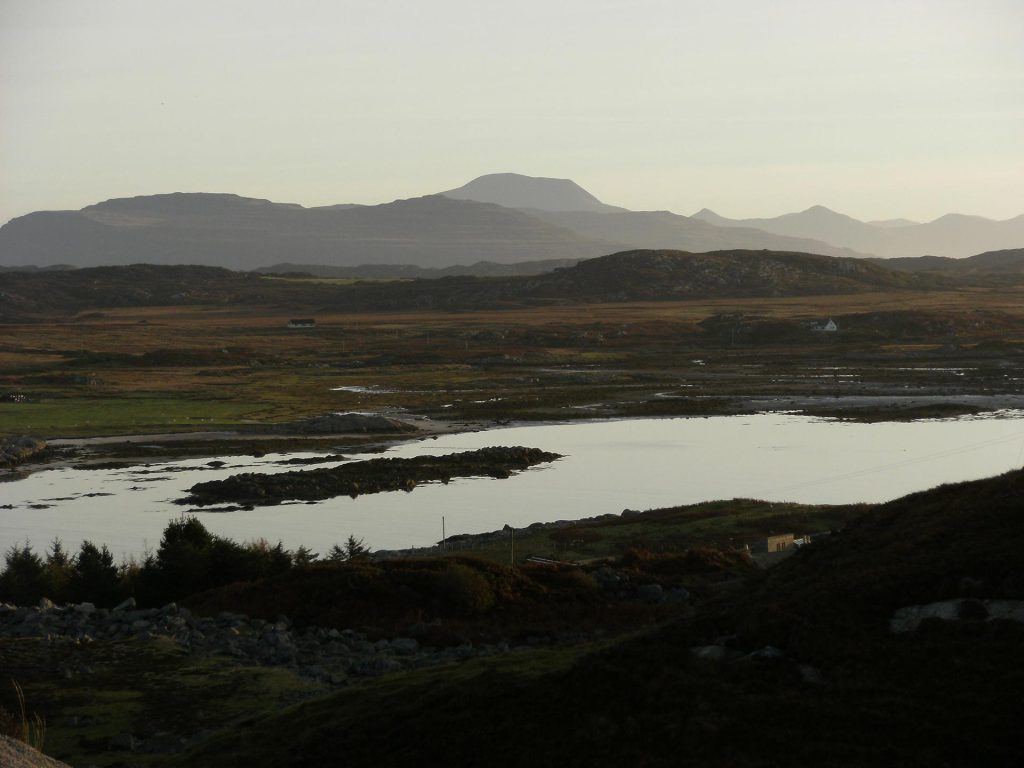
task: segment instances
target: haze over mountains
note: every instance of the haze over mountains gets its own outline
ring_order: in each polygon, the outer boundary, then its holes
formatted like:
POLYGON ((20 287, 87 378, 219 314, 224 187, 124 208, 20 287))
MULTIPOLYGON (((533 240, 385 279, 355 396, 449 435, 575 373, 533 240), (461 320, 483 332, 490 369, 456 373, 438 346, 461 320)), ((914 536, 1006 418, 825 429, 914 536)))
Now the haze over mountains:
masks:
POLYGON ((1024 215, 1004 222, 951 214, 924 225, 896 220, 868 224, 817 206, 801 213, 769 219, 729 220, 705 209, 691 218, 664 211, 637 212, 606 204, 570 180, 531 177, 508 173, 487 175, 443 193, 378 205, 345 204, 310 208, 229 194, 175 193, 109 200, 75 211, 42 211, 19 217, 0 227, 0 266, 93 266, 138 263, 207 265, 249 270, 283 263, 345 267, 364 265, 412 265, 422 268, 442 268, 486 262, 502 264, 550 260, 578 260, 636 248, 696 251, 762 249, 840 256, 969 256, 983 251, 1024 246, 1024 215))
POLYGON ((1003 221, 959 214, 948 214, 928 223, 917 223, 902 219, 866 223, 821 206, 814 206, 802 212, 787 214, 775 218, 729 219, 704 208, 692 217, 719 227, 752 228, 780 235, 819 239, 826 242, 883 258, 910 257, 929 255, 960 258, 986 251, 1014 248, 1024 246, 1024 215, 1003 221))

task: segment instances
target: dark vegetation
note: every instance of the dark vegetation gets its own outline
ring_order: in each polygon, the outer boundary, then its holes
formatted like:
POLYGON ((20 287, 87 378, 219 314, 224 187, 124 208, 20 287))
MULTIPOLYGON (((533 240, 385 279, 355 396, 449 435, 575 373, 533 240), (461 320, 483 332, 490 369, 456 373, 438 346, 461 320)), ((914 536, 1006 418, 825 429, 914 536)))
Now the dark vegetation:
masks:
MULTIPOLYGON (((841 530, 818 540, 767 572, 755 570, 729 541, 742 530, 724 502, 584 522, 555 531, 572 546, 597 547, 614 540, 620 548, 611 569, 631 587, 650 583, 686 587, 694 598, 687 608, 645 603, 598 586, 607 561, 579 566, 502 565, 458 556, 378 561, 366 558, 360 542, 350 542, 354 556, 335 563, 289 553, 290 566, 272 570, 285 559, 264 546, 243 554, 186 517, 168 527, 159 551, 144 565, 179 587, 158 599, 180 599, 198 615, 228 610, 274 619, 283 612, 298 624, 355 627, 383 638, 416 626, 423 642, 439 645, 495 640, 574 639, 577 644, 389 676, 281 709, 284 680, 243 683, 243 670, 169 655, 155 645, 100 642, 80 647, 53 646, 44 662, 32 641, 0 641, 0 650, 24 679, 32 708, 44 711, 88 684, 102 711, 119 712, 113 684, 134 691, 132 718, 193 734, 202 724, 193 715, 200 678, 218 683, 201 691, 210 726, 222 729, 178 757, 146 757, 156 765, 284 766, 469 764, 506 765, 797 765, 1016 766, 1023 758, 1018 715, 1024 684, 1020 656, 1024 627, 1011 621, 985 621, 983 612, 951 622, 928 620, 914 633, 890 635, 887 622, 900 607, 954 598, 1024 600, 1023 469, 987 480, 944 486, 871 508, 849 509, 841 530), (57 658, 66 666, 93 665, 95 674, 58 682, 66 694, 49 702, 45 680, 57 658), (221 572, 249 558, 265 564, 230 581, 221 581, 221 572), (719 655, 701 657, 690 648, 717 647, 719 655), (246 692, 247 716, 239 717, 239 692, 246 692), (190 695, 180 681, 195 673, 190 695), (673 535, 688 524, 693 536, 673 535)), ((745 530, 764 532, 814 523, 809 509, 759 509, 745 530)), ((112 759, 104 740, 76 747, 80 753, 112 759)), ((111 564, 101 548, 85 557, 110 578, 111 564)), ((0 585, 9 585, 7 571, 24 568, 22 553, 12 553, 0 585)), ((75 730, 56 727, 53 738, 65 745, 75 730)), ((737 516, 749 515, 757 502, 739 502, 737 516)), ((68 558, 51 550, 45 570, 68 558)))
POLYGON ((1019 282, 1024 279, 1024 249, 1016 248, 982 253, 966 258, 954 258, 934 256, 908 257, 885 259, 872 259, 873 262, 891 269, 905 270, 912 272, 950 275, 970 284, 979 285, 997 285, 1008 282, 1019 282))
POLYGON ((432 279, 450 276, 464 276, 487 277, 519 275, 534 275, 574 265, 579 259, 552 259, 537 261, 528 261, 506 264, 484 261, 480 261, 472 264, 430 268, 407 264, 365 264, 357 266, 331 266, 320 264, 305 264, 283 263, 252 270, 258 273, 293 278, 371 279, 384 280, 411 279, 432 279))
POLYGON ((353 496, 393 490, 413 491, 417 484, 430 481, 448 482, 455 477, 482 476, 507 479, 513 472, 558 459, 560 455, 531 448, 492 447, 446 455, 405 458, 380 458, 347 463, 336 467, 271 474, 261 473, 243 473, 221 480, 198 483, 188 490, 190 495, 178 503, 204 505, 227 502, 267 505, 290 499, 319 500, 344 495, 353 496))
POLYGON ((956 285, 942 277, 891 270, 864 260, 772 251, 723 251, 701 254, 665 250, 626 252, 582 261, 575 265, 539 275, 489 278, 461 277, 395 282, 365 282, 341 285, 297 279, 273 279, 253 273, 235 272, 217 267, 136 265, 63 271, 14 272, 5 274, 5 289, 0 301, 0 319, 26 318, 45 311, 77 312, 89 307, 209 305, 309 305, 337 310, 438 309, 455 310, 588 302, 615 302, 720 297, 792 296, 855 293, 871 290, 932 289, 956 285))
MULTIPOLYGON (((130 560, 117 564, 107 546, 83 541, 77 554, 67 551, 60 539, 55 539, 43 556, 35 552, 30 545, 12 546, 5 554, 5 566, 0 575, 0 601, 20 605, 31 605, 46 597, 59 604, 90 602, 99 607, 110 608, 131 596, 145 607, 156 607, 214 587, 273 576, 307 564, 318 558, 319 554, 302 547, 293 551, 262 541, 243 544, 210 533, 196 517, 184 516, 167 524, 157 550, 138 561, 130 560)), ((363 542, 351 537, 348 541, 333 546, 324 556, 325 561, 336 562, 367 556, 368 550, 363 542)))
POLYGON ((894 609, 910 603, 960 596, 1022 598, 1024 528, 1021 524, 1024 473, 1019 471, 988 480, 945 487, 883 505, 835 537, 813 546, 700 611, 695 618, 560 663, 524 660, 470 667, 443 675, 408 678, 368 690, 344 692, 266 718, 206 744, 187 759, 230 765, 407 765, 437 762, 521 766, 541 764, 641 765, 1014 766, 1024 758, 1019 732, 1019 705, 1024 688, 1020 654, 1024 628, 1010 621, 932 622, 911 635, 890 636, 886 624, 894 609), (733 661, 705 661, 691 656, 688 648, 722 641, 733 661), (781 652, 743 656, 772 642, 781 652))

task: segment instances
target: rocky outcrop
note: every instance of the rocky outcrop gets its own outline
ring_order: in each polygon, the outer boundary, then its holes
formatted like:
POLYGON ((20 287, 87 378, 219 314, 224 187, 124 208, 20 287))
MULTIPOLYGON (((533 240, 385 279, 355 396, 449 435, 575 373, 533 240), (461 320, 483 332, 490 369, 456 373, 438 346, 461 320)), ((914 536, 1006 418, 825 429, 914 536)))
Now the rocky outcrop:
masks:
POLYGON ((0 766, 7 768, 70 768, 67 764, 49 757, 23 742, 0 735, 0 766))
MULTIPOLYGON (((37 607, 22 607, 0 604, 0 637, 45 638, 52 642, 84 644, 107 641, 145 641, 160 637, 169 638, 191 653, 233 657, 241 664, 291 667, 299 674, 332 686, 345 685, 350 679, 492 655, 510 650, 507 643, 464 645, 441 649, 424 647, 413 635, 426 630, 425 626, 409 628, 409 636, 373 640, 356 630, 316 627, 297 628, 284 616, 273 622, 250 618, 243 614, 224 612, 215 617, 197 617, 185 608, 172 603, 158 609, 138 609, 132 598, 112 609, 97 609, 91 602, 61 607, 44 598, 37 607)), ((77 672, 69 667, 63 673, 71 678, 77 672)))
POLYGON ((39 438, 23 436, 15 437, 0 438, 0 468, 12 468, 44 452, 47 448, 47 442, 39 438))
POLYGON ((380 458, 344 464, 340 466, 273 474, 249 473, 234 475, 224 480, 199 483, 189 489, 189 496, 178 501, 183 504, 209 505, 227 502, 266 505, 276 504, 291 499, 314 501, 345 495, 353 497, 363 494, 397 490, 411 491, 420 483, 430 481, 448 482, 452 477, 486 476, 505 479, 515 471, 558 459, 560 455, 533 448, 515 447, 493 447, 441 456, 430 455, 411 458, 380 458))

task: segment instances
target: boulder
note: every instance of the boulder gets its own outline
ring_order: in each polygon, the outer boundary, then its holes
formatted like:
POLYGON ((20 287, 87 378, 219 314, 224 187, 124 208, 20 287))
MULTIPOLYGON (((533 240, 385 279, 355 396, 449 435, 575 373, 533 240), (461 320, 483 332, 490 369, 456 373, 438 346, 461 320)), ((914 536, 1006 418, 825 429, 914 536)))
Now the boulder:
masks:
POLYGON ((6 768, 69 768, 68 764, 49 757, 23 742, 0 734, 0 764, 6 768))

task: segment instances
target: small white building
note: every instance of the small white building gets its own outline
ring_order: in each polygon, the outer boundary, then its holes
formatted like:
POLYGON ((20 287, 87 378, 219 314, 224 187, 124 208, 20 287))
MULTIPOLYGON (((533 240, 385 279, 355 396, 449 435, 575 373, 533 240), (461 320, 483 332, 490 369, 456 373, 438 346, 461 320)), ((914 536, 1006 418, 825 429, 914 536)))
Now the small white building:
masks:
POLYGON ((812 327, 812 330, 816 332, 838 332, 838 327, 836 323, 830 318, 825 324, 821 325, 816 325, 812 327))

